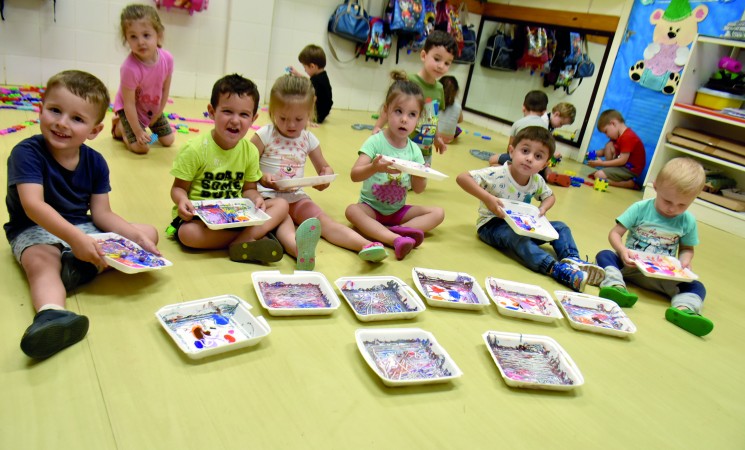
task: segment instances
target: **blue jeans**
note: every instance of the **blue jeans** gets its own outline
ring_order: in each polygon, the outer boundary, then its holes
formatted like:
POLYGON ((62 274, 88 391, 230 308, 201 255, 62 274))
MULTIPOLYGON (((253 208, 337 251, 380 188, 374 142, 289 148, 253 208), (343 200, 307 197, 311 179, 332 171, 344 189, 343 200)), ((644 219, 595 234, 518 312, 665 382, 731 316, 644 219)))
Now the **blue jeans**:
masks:
POLYGON ((636 268, 626 266, 618 255, 613 250, 603 250, 596 255, 597 264, 606 270, 606 277, 600 286, 602 287, 621 284, 625 285, 626 280, 641 287, 667 295, 672 300, 673 306, 683 305, 689 307, 695 311, 700 312, 701 305, 706 295, 706 290, 703 284, 697 280, 690 282, 682 282, 648 277, 636 268))
MULTIPOLYGON (((539 246, 546 242, 516 234, 503 219, 493 218, 477 230, 478 235, 481 240, 493 247, 510 255, 532 270, 544 274, 548 274, 550 268, 557 259, 539 246)), ((559 238, 550 242, 559 260, 569 257, 580 257, 569 227, 561 221, 552 221, 549 223, 558 231, 559 238)))

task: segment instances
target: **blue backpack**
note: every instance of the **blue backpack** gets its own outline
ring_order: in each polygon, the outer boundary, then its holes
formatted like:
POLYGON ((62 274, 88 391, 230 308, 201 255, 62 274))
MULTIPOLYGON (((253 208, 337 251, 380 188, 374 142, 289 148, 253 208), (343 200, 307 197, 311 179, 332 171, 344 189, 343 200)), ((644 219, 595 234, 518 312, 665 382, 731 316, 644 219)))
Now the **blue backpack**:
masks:
POLYGON ((329 33, 333 33, 350 40, 361 43, 367 42, 370 31, 369 18, 367 13, 357 0, 345 0, 343 4, 339 4, 329 20, 328 27, 329 33))
POLYGON ((418 34, 423 34, 425 30, 424 23, 424 9, 422 0, 390 0, 389 5, 387 9, 389 17, 390 29, 395 32, 400 32, 418 34))

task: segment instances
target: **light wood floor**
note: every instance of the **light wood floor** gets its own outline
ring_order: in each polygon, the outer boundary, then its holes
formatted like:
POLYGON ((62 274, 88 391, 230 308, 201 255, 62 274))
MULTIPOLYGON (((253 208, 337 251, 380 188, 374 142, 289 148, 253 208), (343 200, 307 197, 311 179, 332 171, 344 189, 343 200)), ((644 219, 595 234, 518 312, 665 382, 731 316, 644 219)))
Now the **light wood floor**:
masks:
MULTIPOLYGON (((68 308, 89 316, 92 328, 84 341, 39 364, 28 359, 19 349, 20 338, 33 316, 25 280, 5 241, 0 245, 2 308, 0 323, 6 337, 0 345, 0 449, 277 448, 717 448, 745 449, 745 350, 745 308, 741 289, 743 239, 702 224, 694 268, 709 291, 703 312, 716 323, 712 334, 699 339, 665 321, 666 298, 636 288, 642 299, 627 313, 639 329, 635 336, 625 339, 576 331, 564 320, 548 324, 503 317, 492 304, 482 312, 467 312, 431 307, 411 321, 361 323, 345 303, 331 316, 283 318, 270 316, 261 308, 251 284, 251 271, 273 269, 290 272, 295 262, 288 257, 271 266, 232 263, 223 252, 189 252, 161 234, 160 250, 175 266, 162 272, 130 275, 111 270, 68 297, 68 308), (196 362, 184 357, 158 323, 153 313, 166 304, 233 293, 254 306, 253 313, 266 317, 273 331, 258 346, 196 362), (386 388, 365 363, 355 346, 354 331, 358 328, 417 327, 432 332, 464 372, 463 377, 449 384, 401 388, 386 388), (488 330, 547 335, 557 340, 570 354, 584 375, 586 385, 566 393, 507 388, 480 337, 488 330)), ((316 268, 330 280, 353 275, 394 275, 411 284, 411 267, 464 271, 483 281, 487 275, 540 285, 551 292, 563 287, 547 277, 536 274, 478 240, 475 231, 477 201, 459 189, 454 179, 458 173, 485 164, 468 153, 469 148, 502 149, 506 138, 465 123, 466 134, 442 156, 434 157, 434 167, 451 176, 443 182, 431 181, 424 195, 410 194, 410 203, 443 205, 447 220, 401 263, 392 257, 379 265, 364 263, 354 253, 320 242, 316 268), (493 135, 490 142, 472 135, 476 131, 493 135)), ((91 144, 105 155, 112 171, 112 207, 130 221, 152 223, 163 231, 170 220, 169 171, 178 148, 154 148, 148 156, 134 156, 110 138, 108 117, 106 130, 91 144)), ((583 256, 608 248, 607 235, 617 215, 642 194, 615 189, 603 194, 584 186, 580 188, 556 188, 557 203, 548 217, 569 223, 583 256)), ((311 191, 315 201, 341 222, 346 205, 356 201, 360 186, 351 182, 347 174, 368 131, 353 131, 350 124, 374 122, 369 113, 335 110, 323 127, 313 130, 320 140, 326 157, 340 176, 327 192, 311 191)), ((207 102, 176 99, 168 110, 187 117, 201 117, 207 102)), ((16 142, 38 132, 38 125, 0 139, 0 150, 4 161, 16 142)), ((1 110, 0 129, 35 118, 32 113, 1 110)), ((590 170, 566 160, 557 170, 590 170)), ((6 187, 8 174, 3 169, 0 184, 6 187)), ((0 214, 3 224, 9 218, 4 207, 0 214)), ((269 116, 264 112, 257 124, 265 124, 269 116)), ((177 138, 180 145, 194 134, 177 138)))

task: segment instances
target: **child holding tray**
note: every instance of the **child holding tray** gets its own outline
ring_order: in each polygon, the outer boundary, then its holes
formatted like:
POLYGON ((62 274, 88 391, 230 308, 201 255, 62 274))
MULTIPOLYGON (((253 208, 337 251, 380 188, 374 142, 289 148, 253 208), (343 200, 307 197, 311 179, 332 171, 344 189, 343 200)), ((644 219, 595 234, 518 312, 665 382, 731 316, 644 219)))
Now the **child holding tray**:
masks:
POLYGON ((157 230, 149 225, 129 223, 111 210, 108 194, 111 190, 108 165, 101 154, 86 145, 84 141, 94 139, 104 128, 103 122, 110 100, 106 86, 94 75, 70 69, 49 78, 39 114, 41 134, 24 140, 14 147, 8 159, 8 185, 6 201, 10 220, 4 226, 13 254, 24 269, 29 285, 31 300, 37 313, 22 337, 20 347, 25 354, 34 359, 44 359, 82 340, 88 332, 89 319, 66 309, 66 293, 91 280, 107 265, 101 247, 91 235, 105 231, 114 232, 135 242, 149 252, 159 255, 156 245, 158 238, 157 230))
POLYGON ((175 177, 171 190, 171 198, 174 203, 173 214, 174 218, 169 230, 177 240, 186 246, 199 249, 228 249, 231 260, 239 262, 275 262, 282 258, 283 253, 281 244, 268 233, 277 226, 287 217, 288 207, 287 202, 281 199, 264 200, 257 190, 257 182, 262 176, 259 166, 259 154, 254 145, 244 138, 257 116, 259 93, 254 82, 236 74, 223 77, 214 84, 208 109, 209 117, 215 121, 212 133, 191 139, 180 150, 173 164, 171 174, 175 177), (194 220, 196 211, 192 201, 243 198, 249 198, 257 208, 264 210, 271 218, 261 225, 238 228, 211 230, 200 220, 194 220))
MULTIPOLYGON (((276 80, 270 92, 269 114, 272 123, 259 129, 251 140, 261 155, 260 163, 263 175, 259 189, 263 196, 270 199, 283 199, 289 203, 289 215, 277 229, 277 236, 287 252, 297 258, 297 268, 301 270, 312 270, 315 265, 315 246, 320 236, 335 245, 357 252, 361 260, 379 262, 388 256, 382 244, 368 240, 352 229, 336 221, 328 215, 300 188, 281 189, 276 182, 282 180, 303 178, 306 159, 310 159, 318 175, 333 175, 333 170, 324 158, 318 138, 306 129, 313 113, 315 94, 310 79, 285 74, 276 80), (308 242, 312 244, 300 249, 298 242, 308 242), (299 225, 296 232, 295 225, 299 225)), ((317 190, 322 191, 328 187, 329 183, 313 186, 317 190)))
POLYGON ((555 142, 550 132, 544 126, 529 126, 518 132, 508 150, 512 161, 502 166, 493 166, 462 173, 456 178, 460 187, 481 201, 477 226, 477 232, 480 239, 499 250, 508 252, 531 270, 545 274, 576 291, 582 292, 587 283, 597 285, 604 277, 603 269, 579 258, 579 253, 569 227, 561 221, 550 221, 559 237, 551 242, 559 261, 540 247, 543 241, 517 234, 504 219, 506 214, 500 198, 529 203, 534 196, 541 201, 539 212, 542 217, 554 205, 555 199, 553 193, 539 173, 548 163, 555 151, 555 142))
POLYGON ((425 232, 432 230, 444 220, 444 209, 437 207, 406 205, 408 187, 418 194, 426 190, 427 178, 401 173, 392 166, 392 162, 382 156, 424 164, 424 159, 418 146, 410 140, 409 136, 416 126, 424 105, 424 97, 420 86, 407 78, 405 72, 395 71, 390 74, 394 81, 388 90, 382 110, 387 120, 387 127, 367 139, 360 150, 358 159, 351 170, 351 177, 354 182, 363 181, 359 203, 347 207, 346 216, 363 234, 392 246, 397 259, 401 260, 414 248, 422 243, 425 232))
POLYGON ((616 224, 609 234, 609 240, 615 251, 603 250, 597 254, 597 263, 606 270, 606 275, 600 286, 600 296, 614 301, 623 307, 632 307, 638 299, 637 295, 626 291, 625 279, 645 288, 666 294, 670 297, 672 305, 666 310, 665 319, 697 336, 704 336, 713 330, 713 322, 700 314, 706 292, 704 285, 696 280, 688 282, 650 278, 639 271, 631 258, 630 250, 677 257, 683 269, 689 268, 694 254, 694 248, 699 242, 695 217, 687 210, 705 185, 705 174, 701 164, 690 158, 683 157, 669 160, 659 173, 654 183, 657 198, 644 200, 635 203, 616 219, 616 224), (628 230, 629 234, 624 245, 622 238, 628 230))

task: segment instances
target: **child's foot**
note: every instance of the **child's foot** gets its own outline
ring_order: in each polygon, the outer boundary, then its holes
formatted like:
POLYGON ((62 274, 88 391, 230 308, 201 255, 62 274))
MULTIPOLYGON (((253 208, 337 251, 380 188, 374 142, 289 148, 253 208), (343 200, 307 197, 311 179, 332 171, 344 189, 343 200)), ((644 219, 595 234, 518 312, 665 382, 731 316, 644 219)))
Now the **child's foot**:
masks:
POLYGON ((562 263, 567 263, 575 265, 581 270, 587 273, 588 277, 587 280, 587 284, 598 287, 605 277, 605 271, 602 267, 587 261, 581 259, 577 257, 568 257, 561 260, 562 263))
POLYGON ((35 315, 33 323, 27 328, 21 340, 20 347, 25 354, 34 359, 45 359, 66 348, 82 340, 88 331, 89 322, 87 317, 65 310, 48 309, 39 312, 35 315))
POLYGON ((93 280, 98 273, 98 268, 93 264, 77 259, 71 250, 64 250, 61 255, 61 269, 60 276, 66 291, 70 291, 81 285, 85 284, 93 280))
POLYGON ((388 254, 384 247, 382 243, 378 242, 372 242, 364 247, 358 254, 360 258, 366 261, 374 262, 378 262, 383 260, 383 259, 387 258, 388 254))
POLYGON ((315 267, 315 251, 321 235, 321 226, 320 221, 316 218, 309 218, 300 224, 296 231, 296 244, 298 253, 296 265, 296 270, 313 270, 315 267))
POLYGON ((599 292, 600 297, 612 300, 621 307, 631 307, 638 301, 638 295, 630 292, 624 287, 620 286, 607 286, 601 288, 599 292))
POLYGON ((693 311, 687 308, 681 309, 674 307, 669 307, 665 313, 666 320, 687 331, 697 336, 704 336, 708 334, 713 330, 714 326, 713 322, 709 319, 700 315, 693 311))
POLYGON ((414 249, 420 246, 424 239, 424 231, 415 228, 400 226, 392 226, 388 228, 392 232, 402 236, 411 238, 415 240, 414 249))
POLYGON ((577 267, 575 265, 562 262, 556 262, 553 267, 549 275, 559 282, 578 292, 582 292, 585 287, 587 279, 587 273, 581 270, 577 267))
POLYGON ((394 240, 394 252, 397 260, 401 260, 414 248, 415 244, 415 240, 409 237, 400 236, 394 240))
POLYGON ((257 262, 266 263, 279 261, 283 255, 283 250, 281 244, 270 234, 258 240, 231 244, 229 245, 229 256, 232 261, 239 262, 257 262))

